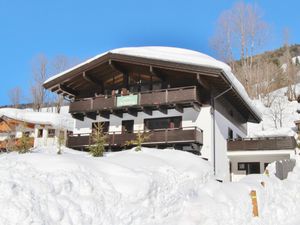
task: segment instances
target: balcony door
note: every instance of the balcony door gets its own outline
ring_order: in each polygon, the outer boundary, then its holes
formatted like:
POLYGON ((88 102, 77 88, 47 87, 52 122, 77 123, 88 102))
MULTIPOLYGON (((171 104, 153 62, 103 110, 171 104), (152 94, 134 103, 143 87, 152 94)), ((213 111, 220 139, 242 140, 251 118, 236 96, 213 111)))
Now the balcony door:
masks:
POLYGON ((164 129, 180 128, 182 123, 182 118, 181 116, 179 117, 168 117, 164 118, 146 119, 144 121, 145 129, 147 130, 164 129))

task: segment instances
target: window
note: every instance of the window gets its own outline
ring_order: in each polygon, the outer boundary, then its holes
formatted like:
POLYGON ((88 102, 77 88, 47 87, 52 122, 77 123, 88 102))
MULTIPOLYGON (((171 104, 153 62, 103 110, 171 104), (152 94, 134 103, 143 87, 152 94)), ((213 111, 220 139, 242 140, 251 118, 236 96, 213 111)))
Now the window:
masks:
POLYGON ((133 133, 134 121, 135 120, 125 120, 123 121, 122 122, 122 133, 126 133, 130 132, 128 133, 133 133))
POLYGON ((249 174, 259 174, 260 172, 260 163, 258 162, 241 162, 243 163, 238 163, 238 170, 246 171, 247 176, 249 174))
POLYGON ((38 129, 38 133, 37 137, 39 138, 43 137, 43 129, 38 129))
POLYGON ((55 129, 48 129, 48 137, 51 138, 55 137, 55 129))
POLYGON ((30 136, 30 132, 28 130, 27 132, 23 132, 22 135, 24 137, 29 137, 30 136))
POLYGON ((179 128, 181 127, 182 117, 167 117, 169 118, 164 118, 146 119, 144 120, 145 128, 149 130, 160 129, 175 128, 179 128))
POLYGON ((97 122, 92 123, 92 128, 93 132, 97 127, 97 125, 98 123, 102 124, 103 128, 103 132, 106 133, 110 132, 109 131, 109 122, 107 121, 103 122, 97 122))
POLYGON ((230 128, 228 128, 228 140, 232 140, 233 138, 233 130, 230 128))

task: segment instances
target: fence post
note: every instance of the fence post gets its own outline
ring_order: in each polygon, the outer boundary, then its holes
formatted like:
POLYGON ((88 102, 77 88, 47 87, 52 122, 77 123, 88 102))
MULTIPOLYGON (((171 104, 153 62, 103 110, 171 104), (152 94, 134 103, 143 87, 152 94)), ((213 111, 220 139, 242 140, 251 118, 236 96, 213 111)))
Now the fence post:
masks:
POLYGON ((258 210, 257 197, 255 189, 254 191, 253 189, 250 193, 251 198, 252 202, 252 207, 253 217, 257 217, 259 216, 258 214, 258 210))

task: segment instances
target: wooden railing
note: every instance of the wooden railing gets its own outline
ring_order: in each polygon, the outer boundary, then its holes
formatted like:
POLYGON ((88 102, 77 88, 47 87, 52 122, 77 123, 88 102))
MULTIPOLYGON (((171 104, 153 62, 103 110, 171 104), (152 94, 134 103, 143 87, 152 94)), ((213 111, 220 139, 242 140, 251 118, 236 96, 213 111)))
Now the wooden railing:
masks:
MULTIPOLYGON (((187 127, 183 128, 165 129, 160 129, 156 130, 146 131, 145 134, 148 138, 144 141, 144 145, 166 144, 187 143, 194 143, 203 144, 203 132, 199 128, 193 127, 187 127)), ((127 142, 136 139, 137 132, 132 133, 110 132, 107 135, 107 145, 116 146, 125 146, 127 142)), ((92 138, 91 138, 90 134, 81 134, 79 135, 72 135, 68 136, 67 142, 67 146, 71 148, 76 148, 90 146, 88 145, 93 144, 92 138)))
MULTIPOLYGON (((161 105, 174 104, 179 103, 183 103, 200 102, 198 95, 196 86, 191 86, 187 87, 156 90, 137 93, 132 93, 132 95, 137 95, 137 101, 131 105, 126 106, 128 107, 133 106, 142 106, 161 105)), ((117 104, 117 98, 123 96, 101 96, 92 98, 83 99, 70 103, 70 107, 69 112, 72 113, 78 113, 93 112, 101 110, 112 109, 119 108, 117 104)))
POLYGON ((263 150, 276 150, 295 149, 296 147, 296 141, 294 137, 272 137, 266 138, 268 137, 264 138, 253 138, 243 139, 229 140, 227 144, 228 151, 239 151, 248 150, 252 151, 263 150))

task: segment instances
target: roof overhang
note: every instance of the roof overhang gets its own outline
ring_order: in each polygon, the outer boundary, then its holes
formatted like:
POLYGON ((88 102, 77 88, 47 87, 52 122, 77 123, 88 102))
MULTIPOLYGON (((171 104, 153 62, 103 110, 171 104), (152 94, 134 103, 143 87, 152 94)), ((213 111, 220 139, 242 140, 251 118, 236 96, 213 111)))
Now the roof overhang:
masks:
POLYGON ((223 69, 206 66, 201 66, 193 64, 184 63, 148 58, 137 56, 126 55, 108 52, 78 65, 55 76, 47 80, 43 85, 47 89, 67 97, 71 99, 75 97, 78 91, 74 88, 72 88, 72 84, 78 79, 77 83, 86 82, 92 82, 94 81, 89 81, 84 77, 86 72, 94 69, 102 65, 104 69, 108 66, 117 72, 121 72, 117 69, 110 66, 111 62, 118 62, 132 64, 139 66, 166 69, 198 75, 202 76, 211 87, 215 86, 221 91, 233 87, 226 95, 234 100, 232 102, 237 106, 243 108, 242 112, 247 113, 248 122, 255 122, 257 123, 261 121, 261 117, 245 99, 242 95, 235 83, 233 83, 223 69))

